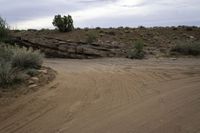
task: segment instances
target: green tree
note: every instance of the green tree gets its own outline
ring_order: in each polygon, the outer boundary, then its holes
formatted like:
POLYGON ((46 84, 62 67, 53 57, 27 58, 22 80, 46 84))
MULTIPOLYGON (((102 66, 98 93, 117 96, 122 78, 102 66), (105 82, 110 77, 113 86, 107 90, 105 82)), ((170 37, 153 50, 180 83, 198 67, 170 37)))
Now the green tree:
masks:
POLYGON ((61 15, 56 15, 55 18, 54 16, 53 25, 59 29, 59 31, 64 32, 68 32, 73 30, 74 29, 73 20, 71 16, 70 15, 66 16, 64 16, 62 17, 61 15))
POLYGON ((8 26, 6 22, 3 18, 0 17, 0 42, 5 41, 3 40, 7 39, 8 35, 8 26))

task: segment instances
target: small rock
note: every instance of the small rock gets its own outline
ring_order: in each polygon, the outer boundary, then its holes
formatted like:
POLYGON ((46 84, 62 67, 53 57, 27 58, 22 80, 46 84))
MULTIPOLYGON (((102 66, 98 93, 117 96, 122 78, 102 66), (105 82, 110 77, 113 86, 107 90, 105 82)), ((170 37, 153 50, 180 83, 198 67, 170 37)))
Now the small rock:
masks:
POLYGON ((177 60, 177 58, 171 58, 171 60, 177 60))
POLYGON ((32 77, 31 80, 36 82, 40 80, 39 79, 38 77, 32 77))
POLYGON ((30 85, 34 84, 35 82, 33 80, 29 80, 28 83, 30 85))
POLYGON ((47 70, 45 69, 40 69, 42 70, 38 70, 38 72, 42 73, 47 74, 47 70))
POLYGON ((31 84, 33 85, 29 85, 28 88, 31 88, 29 89, 37 87, 39 85, 35 84, 31 84))
POLYGON ((66 42, 62 41, 58 41, 59 44, 66 44, 66 42))
POLYGON ((110 43, 113 45, 116 45, 117 43, 118 42, 114 41, 110 43))
POLYGON ((111 43, 111 41, 106 41, 106 43, 111 43))
POLYGON ((194 39, 196 37, 192 36, 189 36, 190 39, 194 39))

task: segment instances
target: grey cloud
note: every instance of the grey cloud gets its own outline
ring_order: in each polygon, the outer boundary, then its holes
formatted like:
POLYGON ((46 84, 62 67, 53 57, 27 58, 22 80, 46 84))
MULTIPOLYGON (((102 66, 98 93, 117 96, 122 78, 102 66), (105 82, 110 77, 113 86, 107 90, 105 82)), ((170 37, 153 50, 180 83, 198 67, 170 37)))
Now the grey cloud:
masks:
POLYGON ((146 17, 146 18, 138 16, 125 16, 127 17, 115 18, 104 18, 92 20, 85 21, 80 23, 77 23, 77 26, 84 27, 104 27, 116 27, 123 26, 132 27, 145 26, 149 27, 158 26, 172 26, 185 25, 189 25, 194 26, 192 25, 200 26, 200 19, 184 19, 180 17, 176 18, 175 17, 171 18, 168 15, 165 19, 165 17, 162 18, 153 16, 146 17))
MULTIPOLYGON (((127 8, 136 8, 134 7, 142 8, 146 8, 150 10, 154 9, 154 12, 144 16, 135 15, 127 16, 119 16, 116 14, 106 17, 106 15, 100 18, 86 20, 80 22, 76 22, 76 25, 82 27, 92 26, 93 27, 99 26, 103 27, 133 26, 143 25, 147 26, 158 25, 178 25, 182 24, 191 25, 200 25, 200 19, 199 21, 200 15, 199 16, 200 8, 200 0, 144 0, 137 4, 125 4, 120 6, 127 8)), ((106 5, 118 2, 120 0, 33 0, 0 0, 0 4, 1 6, 0 11, 0 15, 6 19, 10 23, 15 23, 21 21, 29 20, 46 17, 52 16, 52 17, 56 14, 61 14, 76 11, 81 11, 85 9, 89 9, 95 7, 99 7, 104 8, 106 5)))
POLYGON ((193 25, 200 26, 200 16, 199 14, 200 10, 200 5, 194 2, 198 2, 194 0, 192 1, 197 5, 188 5, 190 4, 184 5, 188 2, 184 2, 180 4, 178 4, 173 7, 168 6, 166 3, 157 1, 154 3, 149 3, 149 2, 136 5, 134 5, 134 7, 147 6, 152 7, 152 5, 154 5, 153 9, 157 7, 159 9, 155 9, 155 12, 142 16, 135 14, 137 15, 123 16, 117 16, 100 18, 93 20, 92 19, 81 23, 76 24, 82 26, 80 27, 84 27, 88 26, 93 27, 99 26, 108 27, 128 26, 136 27, 141 25, 148 26, 168 26, 187 25, 193 25), (161 9, 158 5, 163 6, 161 9))
POLYGON ((78 2, 83 3, 96 3, 109 2, 116 2, 118 0, 81 0, 78 2))
POLYGON ((0 8, 0 15, 6 18, 6 20, 10 23, 26 20, 27 20, 44 17, 48 16, 52 16, 52 17, 56 14, 70 12, 78 10, 82 10, 82 9, 97 5, 102 4, 109 1, 102 0, 104 1, 96 0, 89 0, 91 1, 86 0, 70 2, 61 1, 57 0, 59 1, 48 2, 47 0, 33 0, 35 1, 27 0, 1 0, 0 3, 0 5, 4 5, 0 8), (91 3, 88 6, 88 2, 93 2, 91 3))

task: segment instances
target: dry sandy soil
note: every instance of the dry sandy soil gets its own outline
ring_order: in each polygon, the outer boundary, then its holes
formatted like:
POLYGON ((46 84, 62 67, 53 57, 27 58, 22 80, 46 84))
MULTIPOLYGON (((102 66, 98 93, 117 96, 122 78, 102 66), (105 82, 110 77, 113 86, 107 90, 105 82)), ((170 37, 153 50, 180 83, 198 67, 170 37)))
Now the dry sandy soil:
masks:
POLYGON ((58 72, 57 77, 53 82, 34 93, 20 97, 15 102, 8 105, 0 107, 0 133, 200 133, 200 59, 181 59, 176 60, 168 59, 151 59, 139 61, 118 58, 108 59, 78 60, 56 59, 47 59, 45 64, 58 72))

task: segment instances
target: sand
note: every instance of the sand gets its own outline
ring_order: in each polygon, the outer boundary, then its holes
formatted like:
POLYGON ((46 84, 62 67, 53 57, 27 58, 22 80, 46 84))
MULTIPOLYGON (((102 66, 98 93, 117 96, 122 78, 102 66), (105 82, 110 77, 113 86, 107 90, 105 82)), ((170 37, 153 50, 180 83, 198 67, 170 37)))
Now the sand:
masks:
POLYGON ((106 59, 80 60, 62 59, 46 59, 45 65, 52 68, 57 71, 57 77, 53 82, 40 89, 36 92, 16 98, 16 101, 6 106, 0 107, 0 133, 200 133, 200 59, 188 59, 181 58, 176 60, 170 59, 160 59, 132 60, 117 58, 108 58, 106 59))

